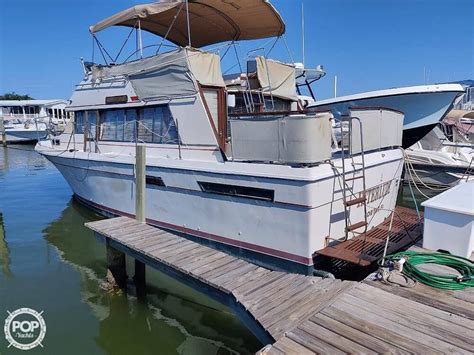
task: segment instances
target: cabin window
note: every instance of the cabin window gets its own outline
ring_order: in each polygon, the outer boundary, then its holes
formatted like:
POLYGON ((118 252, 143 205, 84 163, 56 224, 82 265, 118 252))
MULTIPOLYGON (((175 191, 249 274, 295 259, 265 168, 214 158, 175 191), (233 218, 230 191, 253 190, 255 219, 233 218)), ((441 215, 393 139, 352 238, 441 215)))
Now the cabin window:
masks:
POLYGON ((148 143, 178 144, 178 136, 176 127, 170 111, 167 106, 154 106, 145 108, 133 109, 109 109, 100 111, 100 139, 104 141, 119 141, 132 142, 136 141, 148 143))
POLYGON ((75 113, 74 126, 74 128, 75 134, 83 134, 84 132, 84 113, 83 111, 79 111, 75 113))
POLYGON ((14 114, 23 114, 23 112, 22 107, 18 106, 13 106, 15 107, 11 107, 11 113, 14 114))
POLYGON ((205 192, 226 195, 247 198, 274 201, 274 190, 265 189, 243 186, 223 184, 217 183, 203 182, 197 181, 202 191, 205 192))
POLYGON ((136 140, 136 130, 138 118, 138 110, 134 109, 127 109, 125 113, 124 137, 124 141, 129 142, 135 142, 136 140))
POLYGON ((95 138, 96 135, 97 121, 96 111, 88 111, 87 114, 87 121, 88 133, 89 137, 94 138, 95 138))
POLYGON ((203 94, 207 104, 209 111, 209 112, 214 123, 214 127, 218 128, 218 91, 214 89, 203 89, 203 94))
POLYGON ((147 185, 151 185, 165 187, 165 185, 162 179, 162 178, 154 176, 148 175, 146 175, 146 183, 147 185))
POLYGON ((156 107, 140 109, 140 117, 138 127, 138 140, 140 141, 166 144, 168 143, 173 144, 177 144, 177 133, 175 125, 168 107, 166 106, 160 106, 156 107))
POLYGON ((101 112, 101 140, 108 141, 123 141, 124 137, 124 130, 125 110, 121 109, 112 109, 101 112))
POLYGON ((168 106, 157 106, 153 107, 140 109, 138 128, 138 140, 143 142, 167 144, 178 144, 178 136, 175 124, 168 106))

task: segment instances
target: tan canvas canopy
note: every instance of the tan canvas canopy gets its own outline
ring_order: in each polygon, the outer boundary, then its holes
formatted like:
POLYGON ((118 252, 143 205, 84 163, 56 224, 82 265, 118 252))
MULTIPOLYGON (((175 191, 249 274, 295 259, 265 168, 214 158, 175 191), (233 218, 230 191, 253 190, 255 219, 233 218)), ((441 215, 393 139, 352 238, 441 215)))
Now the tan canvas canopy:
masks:
MULTIPOLYGON (((285 25, 281 17, 274 7, 266 0, 188 0, 191 40, 191 45, 196 48, 225 41, 257 39, 282 35, 285 31, 285 25)), ((119 26, 138 27, 138 20, 141 29, 163 37, 180 46, 185 46, 189 44, 185 0, 162 0, 155 3, 134 6, 105 19, 90 27, 90 32, 95 33, 111 26, 117 25, 119 26)))

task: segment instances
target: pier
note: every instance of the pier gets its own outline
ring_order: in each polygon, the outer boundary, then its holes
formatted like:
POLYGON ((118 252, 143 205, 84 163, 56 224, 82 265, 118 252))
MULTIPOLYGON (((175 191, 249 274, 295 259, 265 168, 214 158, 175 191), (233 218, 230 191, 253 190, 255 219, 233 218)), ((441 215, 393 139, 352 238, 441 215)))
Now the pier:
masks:
POLYGON ((122 278, 126 272, 123 260, 126 254, 135 259, 135 283, 145 283, 143 263, 171 276, 229 307, 265 346, 259 353, 266 354, 297 353, 301 354, 321 352, 332 353, 350 352, 363 353, 397 352, 404 353, 445 353, 449 352, 468 353, 474 346, 472 335, 474 328, 474 294, 472 290, 454 291, 435 290, 419 284, 409 289, 368 279, 361 283, 321 278, 268 270, 251 263, 184 238, 126 217, 86 223, 99 237, 105 239, 108 252, 115 256, 109 259, 109 270, 122 278))

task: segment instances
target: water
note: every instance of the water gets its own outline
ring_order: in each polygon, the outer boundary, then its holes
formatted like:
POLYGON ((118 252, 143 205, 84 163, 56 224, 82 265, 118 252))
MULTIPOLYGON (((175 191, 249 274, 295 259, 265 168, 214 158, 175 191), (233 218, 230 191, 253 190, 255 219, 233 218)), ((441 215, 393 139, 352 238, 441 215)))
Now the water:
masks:
MULTIPOLYGON (((27 146, 11 146, 7 149, 0 147, 0 325, 8 312, 25 306, 42 312, 47 326, 47 334, 43 342, 44 348, 29 349, 28 354, 215 354, 253 353, 263 346, 229 310, 205 296, 152 269, 147 268, 147 295, 145 300, 135 298, 131 289, 127 292, 105 293, 99 286, 106 273, 105 249, 84 226, 85 222, 101 218, 72 199, 72 192, 58 171, 47 161, 27 146)), ((0 331, 0 354, 21 354, 21 350, 7 347, 7 342, 0 331)), ((127 260, 129 273, 133 273, 132 260, 127 260)))

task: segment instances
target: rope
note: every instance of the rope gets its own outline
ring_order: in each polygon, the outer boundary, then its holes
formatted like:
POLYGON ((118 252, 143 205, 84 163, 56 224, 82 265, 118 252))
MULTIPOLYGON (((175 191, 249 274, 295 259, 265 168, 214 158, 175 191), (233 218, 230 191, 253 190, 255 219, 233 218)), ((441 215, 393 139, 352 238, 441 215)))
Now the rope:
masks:
POLYGON ((470 287, 474 287, 474 263, 469 259, 448 254, 435 252, 431 253, 425 253, 408 250, 387 256, 387 260, 395 262, 403 258, 406 260, 403 265, 402 273, 408 277, 426 285, 439 289, 460 290, 470 287), (443 265, 452 268, 458 272, 460 276, 450 275, 445 275, 435 274, 420 270, 417 266, 424 264, 430 264, 443 265))

